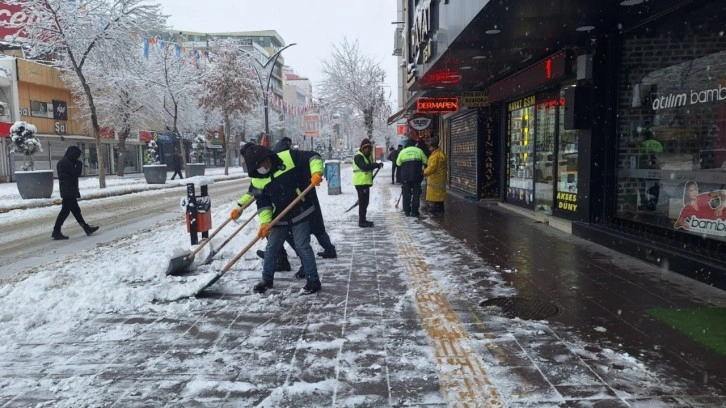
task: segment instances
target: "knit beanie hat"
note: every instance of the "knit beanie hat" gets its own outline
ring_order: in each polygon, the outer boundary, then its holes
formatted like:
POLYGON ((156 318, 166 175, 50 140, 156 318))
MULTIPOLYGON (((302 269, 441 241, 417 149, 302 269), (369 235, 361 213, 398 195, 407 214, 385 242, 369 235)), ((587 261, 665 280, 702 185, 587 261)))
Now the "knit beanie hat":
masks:
POLYGON ((268 157, 274 154, 271 150, 263 146, 255 144, 249 143, 242 147, 241 151, 240 151, 248 167, 248 170, 257 169, 262 162, 268 157))
POLYGON ((366 138, 361 141, 360 147, 361 151, 365 146, 371 147, 372 145, 369 139, 366 138))

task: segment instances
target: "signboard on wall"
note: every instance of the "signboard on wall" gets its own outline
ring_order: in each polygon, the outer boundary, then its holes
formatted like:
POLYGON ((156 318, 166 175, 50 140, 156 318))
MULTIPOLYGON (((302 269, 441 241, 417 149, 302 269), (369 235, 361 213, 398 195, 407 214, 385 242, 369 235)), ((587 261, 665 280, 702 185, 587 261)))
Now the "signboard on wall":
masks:
POLYGON ((9 28, 15 25, 23 24, 28 21, 28 15, 23 12, 22 6, 16 5, 9 5, 4 2, 0 1, 0 40, 6 40, 11 38, 19 32, 19 28, 9 28))
POLYGON ((68 113, 67 104, 65 101, 53 100, 52 102, 53 114, 53 118, 57 120, 68 120, 67 111, 68 113))
POLYGON ((417 113, 437 113, 454 112, 458 111, 458 97, 437 97, 433 98, 417 98, 417 113))
POLYGON ((500 173, 499 166, 501 154, 499 146, 500 140, 497 136, 499 133, 498 129, 500 121, 498 115, 499 109, 487 108, 480 111, 481 124, 480 128, 481 132, 480 140, 482 141, 483 150, 481 154, 482 166, 482 174, 480 179, 479 198, 496 198, 500 197, 500 173))
POLYGON ((31 116, 35 117, 46 118, 53 118, 53 104, 44 102, 31 100, 30 103, 30 110, 31 116))

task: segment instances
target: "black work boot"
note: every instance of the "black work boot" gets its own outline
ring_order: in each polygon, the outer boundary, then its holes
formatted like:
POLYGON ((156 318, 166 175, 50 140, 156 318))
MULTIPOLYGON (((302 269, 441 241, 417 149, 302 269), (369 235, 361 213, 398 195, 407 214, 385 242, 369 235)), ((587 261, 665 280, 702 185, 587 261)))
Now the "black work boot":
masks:
POLYGON ((99 229, 99 226, 93 226, 86 224, 83 227, 83 228, 85 232, 88 236, 92 235, 93 233, 99 229))
POLYGON ((275 272, 282 271, 291 271, 291 266, 285 252, 281 252, 276 262, 275 272))
POLYGON ((337 253, 334 246, 333 248, 327 249, 321 252, 318 252, 317 255, 323 258, 328 259, 333 259, 337 258, 337 253))
POLYGON ((301 294, 306 295, 314 294, 315 293, 321 290, 321 284, 319 280, 317 280, 313 282, 307 282, 305 286, 301 289, 301 294))
POLYGON ((64 235, 59 231, 56 231, 54 230, 51 236, 54 240, 64 240, 69 239, 69 237, 64 235))
POLYGON ((262 280, 262 281, 255 285, 253 289, 254 293, 258 293, 260 294, 264 293, 267 289, 269 289, 273 288, 273 282, 271 281, 266 281, 262 280))
POLYGON ((265 255, 265 251, 259 250, 258 251, 257 249, 256 254, 259 258, 264 259, 265 255))
POLYGON ((295 275, 296 278, 301 279, 305 279, 306 277, 305 272, 303 266, 300 266, 298 270, 295 275))
POLYGON ((374 227, 374 223, 370 221, 362 221, 358 223, 359 227, 364 228, 370 228, 374 227))

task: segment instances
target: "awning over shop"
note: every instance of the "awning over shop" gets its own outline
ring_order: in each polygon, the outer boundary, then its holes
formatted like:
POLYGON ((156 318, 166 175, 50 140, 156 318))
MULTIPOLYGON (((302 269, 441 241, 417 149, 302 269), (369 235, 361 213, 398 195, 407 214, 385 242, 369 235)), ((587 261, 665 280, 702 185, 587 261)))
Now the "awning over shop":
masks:
POLYGON ((387 124, 391 125, 395 123, 401 119, 406 119, 416 113, 416 102, 419 97, 422 97, 428 92, 424 91, 417 92, 408 100, 403 108, 392 115, 387 119, 387 124))
POLYGON ((395 113, 387 119, 387 123, 388 125, 392 125, 393 124, 406 115, 407 110, 408 109, 404 108, 395 113))

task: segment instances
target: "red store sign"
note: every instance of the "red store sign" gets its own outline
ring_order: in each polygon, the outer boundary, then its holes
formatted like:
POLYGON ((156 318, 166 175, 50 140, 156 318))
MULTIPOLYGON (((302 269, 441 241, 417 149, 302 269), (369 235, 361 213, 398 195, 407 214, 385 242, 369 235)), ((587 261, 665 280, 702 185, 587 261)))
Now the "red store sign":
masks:
POLYGON ((9 137, 10 135, 10 130, 13 124, 8 122, 0 122, 0 137, 9 137))
POLYGON ((28 15, 23 10, 22 6, 14 5, 10 5, 0 1, 0 40, 4 40, 8 37, 14 36, 21 28, 9 28, 9 26, 16 25, 21 25, 28 22, 28 15))

